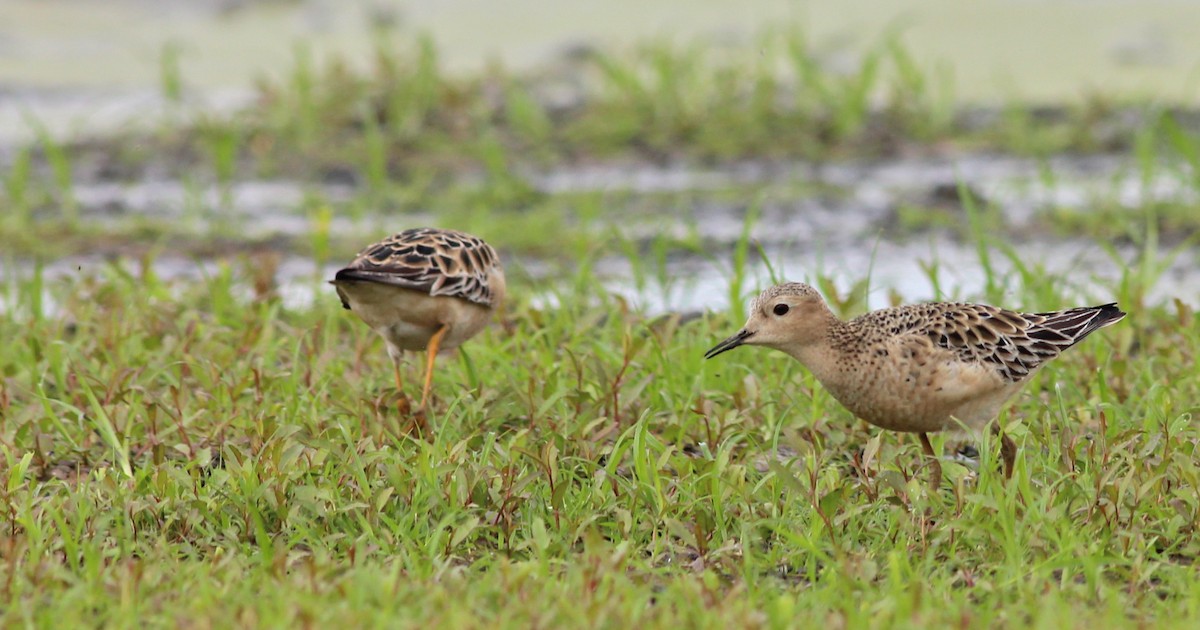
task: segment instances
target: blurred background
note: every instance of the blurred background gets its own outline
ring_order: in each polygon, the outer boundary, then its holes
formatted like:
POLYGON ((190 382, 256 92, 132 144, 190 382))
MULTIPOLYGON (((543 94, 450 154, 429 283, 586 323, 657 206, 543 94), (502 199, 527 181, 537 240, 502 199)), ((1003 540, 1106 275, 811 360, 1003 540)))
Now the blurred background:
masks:
POLYGON ((147 106, 133 98, 157 95, 164 55, 173 56, 186 87, 215 99, 246 94, 256 78, 286 76, 301 42, 317 58, 337 57, 359 67, 369 64, 381 28, 399 39, 426 34, 437 43, 443 69, 459 73, 477 72, 493 62, 518 71, 535 70, 583 48, 618 50, 649 41, 705 41, 708 45, 753 49, 764 30, 791 25, 802 29, 833 68, 850 67, 883 33, 895 32, 917 61, 952 77, 959 99, 976 104, 1001 104, 1015 100, 1045 104, 1070 102, 1097 93, 1189 103, 1196 99, 1200 42, 1188 33, 1200 11, 1195 2, 1172 0, 1109 0, 1100 2, 987 0, 968 3, 945 0, 749 1, 734 8, 717 0, 637 2, 626 0, 555 3, 515 0, 498 9, 487 0, 371 1, 303 0, 112 0, 107 2, 10 0, 0 5, 0 77, 4 81, 4 135, 21 134, 19 112, 25 106, 71 130, 112 121, 105 116, 124 114, 119 96, 129 99, 128 108, 147 106), (72 90, 76 99, 105 97, 92 112, 70 100, 72 90))
POLYGON ((1195 627, 1200 576, 1200 80, 1200 0, 0 0, 0 506, 0 627, 18 627, 1046 627, 1195 627), (958 298, 1036 312, 1117 301, 1130 317, 1066 353, 1031 382, 999 422, 1021 448, 1013 481, 1000 478, 994 437, 960 450, 953 435, 935 438, 949 484, 925 489, 929 463, 917 441, 855 421, 799 363, 781 352, 746 349, 706 362, 703 352, 741 327, 749 297, 780 279, 813 282, 841 317, 903 302, 958 298), (495 246, 505 266, 509 294, 490 328, 436 364, 429 408, 415 409, 427 357, 409 356, 397 373, 377 334, 344 310, 328 281, 368 243, 418 225, 467 230, 495 246))
POLYGON ((0 6, 0 196, 4 268, 74 275, 104 260, 138 261, 168 278, 246 260, 295 306, 312 303, 320 279, 369 240, 419 223, 452 226, 478 233, 501 248, 526 281, 567 280, 585 260, 611 289, 651 311, 726 308, 772 276, 821 281, 836 292, 861 287, 871 305, 938 297, 1004 297, 1007 277, 1053 273, 1081 294, 1106 295, 1136 267, 1146 296, 1197 299, 1198 154, 1195 108, 1200 102, 1200 3, 1162 0, 1060 1, 985 0, 689 1, 375 0, 5 0, 0 6))

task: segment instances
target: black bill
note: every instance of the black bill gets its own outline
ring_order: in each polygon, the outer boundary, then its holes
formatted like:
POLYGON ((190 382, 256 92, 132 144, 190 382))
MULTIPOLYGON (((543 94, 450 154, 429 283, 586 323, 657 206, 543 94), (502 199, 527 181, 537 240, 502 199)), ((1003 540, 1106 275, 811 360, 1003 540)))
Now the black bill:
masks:
POLYGON ((710 359, 722 353, 742 345, 747 338, 753 335, 753 332, 743 329, 742 330, 721 342, 704 354, 705 358, 710 359))

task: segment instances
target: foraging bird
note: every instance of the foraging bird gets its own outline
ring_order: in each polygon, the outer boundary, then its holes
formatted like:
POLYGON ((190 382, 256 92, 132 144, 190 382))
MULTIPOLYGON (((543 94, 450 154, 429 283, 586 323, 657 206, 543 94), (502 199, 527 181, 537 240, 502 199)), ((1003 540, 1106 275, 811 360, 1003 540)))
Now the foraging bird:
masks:
MULTIPOLYGON (((804 283, 786 283, 765 290, 751 303, 749 319, 741 330, 705 353, 707 360, 741 345, 758 345, 781 350, 804 364, 837 401, 858 417, 884 429, 917 433, 925 453, 932 458, 931 485, 939 486, 942 472, 926 433, 961 428, 980 430, 997 416, 1003 404, 1018 391, 1041 366, 1094 331, 1117 322, 1126 315, 1115 303, 1043 313, 1020 313, 986 305, 959 303, 928 303, 877 310, 848 321, 837 319, 815 289, 804 283)), ((1000 438, 1006 479, 1012 475, 1016 445, 993 425, 1000 438)))
POLYGON ((435 357, 439 350, 456 348, 484 328, 505 295, 506 284, 499 258, 493 248, 477 237, 458 231, 433 228, 416 228, 400 232, 366 248, 345 268, 338 271, 332 281, 344 307, 352 311, 383 338, 394 364, 397 389, 402 391, 400 364, 403 351, 428 350, 420 407, 425 410, 430 391, 435 357))

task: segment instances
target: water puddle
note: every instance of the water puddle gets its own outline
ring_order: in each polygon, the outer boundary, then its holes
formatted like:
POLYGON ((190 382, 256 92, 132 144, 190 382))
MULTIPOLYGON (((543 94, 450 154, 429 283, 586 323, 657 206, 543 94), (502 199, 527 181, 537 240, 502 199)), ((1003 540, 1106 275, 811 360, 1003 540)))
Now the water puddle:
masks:
MULTIPOLYGON (((531 184, 547 194, 600 193, 612 216, 599 218, 599 234, 616 229, 634 243, 646 245, 666 236, 698 245, 670 249, 660 265, 639 264, 640 279, 617 243, 595 266, 609 288, 650 313, 727 308, 732 251, 752 204, 759 215, 748 232, 780 277, 799 281, 828 275, 844 292, 857 280, 871 275, 870 307, 886 306, 893 292, 907 301, 979 296, 988 278, 975 248, 962 239, 962 230, 939 228, 907 230, 895 228, 898 205, 945 206, 952 221, 965 225, 967 218, 958 201, 957 186, 962 181, 983 206, 1000 214, 1004 231, 993 236, 1012 245, 1008 256, 992 252, 993 272, 1014 283, 1018 263, 1062 278, 1081 299, 1108 300, 1114 295, 1124 266, 1136 264, 1140 252, 1132 245, 1106 246, 1094 241, 1048 235, 1037 217, 1047 208, 1087 211, 1098 198, 1129 207, 1131 214, 1156 201, 1195 204, 1198 196, 1187 172, 1167 172, 1145 180, 1119 157, 1057 158, 1043 162, 1020 158, 977 155, 875 163, 809 164, 745 163, 719 170, 624 165, 570 169, 528 175, 531 184)), ((73 190, 82 216, 102 224, 148 219, 185 222, 200 234, 218 225, 235 226, 237 235, 244 238, 305 237, 314 228, 309 212, 313 197, 335 209, 352 200, 357 192, 352 186, 305 184, 287 181, 254 181, 209 187, 170 180, 125 184, 106 182, 80 184, 73 190)), ((303 257, 282 255, 275 273, 280 294, 288 308, 305 308, 330 293, 322 281, 332 276, 336 265, 320 269, 303 257)), ((1195 305, 1200 294, 1200 247, 1183 248, 1165 268, 1148 296, 1155 301, 1177 297, 1195 305)), ((156 275, 168 280, 201 280, 217 272, 221 260, 197 260, 167 253, 154 260, 156 275)), ((48 279, 99 272, 106 258, 69 256, 49 264, 43 271, 48 279)), ((554 266, 510 252, 511 277, 554 282, 554 266)), ((333 234, 354 235, 365 225, 387 225, 397 220, 380 214, 356 218, 336 214, 329 227, 333 234)), ((769 267, 760 260, 747 270, 752 285, 770 284, 769 267)), ((18 261, 0 277, 30 274, 31 263, 18 261)), ((15 309, 10 290, 0 297, 0 311, 15 309)), ((437 222, 433 217, 405 215, 402 223, 437 222)))
MULTIPOLYGON (((772 269, 779 280, 811 281, 828 276, 843 294, 869 274, 871 288, 866 300, 870 308, 889 307, 894 294, 906 302, 939 299, 979 299, 988 281, 976 249, 956 243, 903 244, 879 242, 861 248, 826 251, 799 246, 763 247, 770 266, 760 261, 750 265, 745 272, 747 291, 754 292, 773 283, 772 269)), ((662 272, 637 283, 631 261, 618 255, 599 260, 594 268, 608 290, 623 297, 633 306, 649 315, 728 309, 731 274, 729 245, 718 247, 708 256, 680 256, 667 263, 662 272)), ((1015 296, 1020 279, 1014 259, 1043 273, 1062 278, 1064 292, 1076 296, 1080 303, 1114 300, 1122 279, 1122 264, 1135 265, 1139 254, 1130 248, 1118 248, 1115 258, 1096 243, 1084 241, 1023 242, 1012 247, 1013 259, 992 251, 992 272, 1015 296)), ((318 266, 309 258, 292 256, 279 259, 275 273, 276 291, 286 309, 308 309, 321 300, 337 300, 327 282, 339 267, 335 264, 318 266)), ((1200 309, 1200 250, 1185 250, 1167 264, 1146 296, 1153 303, 1178 299, 1200 309)), ((47 265, 42 272, 47 285, 42 302, 44 316, 60 316, 53 289, 59 281, 96 275, 114 261, 133 274, 140 264, 130 260, 111 261, 100 258, 66 258, 47 265)), ((177 283, 203 282, 220 274, 224 263, 238 269, 254 263, 243 261, 196 260, 165 255, 154 261, 154 273, 165 281, 177 283)), ((509 265, 510 276, 546 280, 537 278, 539 266, 536 261, 513 260, 509 265)), ((23 313, 10 290, 0 292, 0 312, 23 313)), ((256 297, 248 281, 237 285, 236 296, 248 301, 256 297)), ((549 307, 558 302, 553 291, 537 295, 534 304, 549 307)), ((1023 307, 1014 298, 1003 303, 1014 308, 1023 307)), ((1050 308, 1056 305, 1031 305, 1027 308, 1050 308)))
MULTIPOLYGON (((235 226, 242 238, 261 239, 276 237, 298 237, 309 234, 314 227, 307 209, 310 199, 320 199, 322 203, 335 205, 349 201, 356 193, 350 186, 330 185, 317 186, 290 181, 254 181, 233 183, 226 185, 204 185, 173 181, 151 181, 131 184, 104 182, 79 185, 73 190, 81 218, 103 222, 141 219, 183 221, 196 233, 207 233, 218 227, 235 226)), ((329 228, 334 231, 352 230, 353 220, 344 216, 333 216, 329 228)))
MULTIPOLYGON (((778 280, 814 282, 818 277, 828 277, 843 295, 869 274, 870 283, 867 304, 873 309, 891 306, 893 294, 905 302, 940 300, 980 300, 987 285, 988 274, 975 248, 956 243, 904 244, 882 242, 865 244, 861 249, 843 249, 831 252, 799 247, 763 247, 770 265, 758 261, 745 269, 747 291, 754 293, 778 280)), ((1012 308, 1049 309, 1057 305, 1021 305, 1016 298, 1021 280, 1014 259, 1042 274, 1061 278, 1061 290, 1083 304, 1092 301, 1099 303, 1115 300, 1124 274, 1122 265, 1135 265, 1139 254, 1130 247, 1116 250, 1119 261, 1097 244, 1089 241, 1023 242, 1012 247, 1013 259, 992 250, 990 263, 993 275, 1012 297, 1001 304, 1012 308)), ((647 279, 640 288, 626 279, 633 276, 631 263, 613 258, 597 268, 610 279, 606 286, 636 307, 651 314, 715 310, 729 308, 729 288, 733 273, 728 262, 729 248, 721 249, 718 261, 694 259, 669 263, 663 275, 647 279)), ((1187 249, 1169 262, 1158 260, 1165 268, 1145 295, 1149 303, 1159 303, 1177 298, 1193 307, 1200 307, 1200 251, 1187 249)))

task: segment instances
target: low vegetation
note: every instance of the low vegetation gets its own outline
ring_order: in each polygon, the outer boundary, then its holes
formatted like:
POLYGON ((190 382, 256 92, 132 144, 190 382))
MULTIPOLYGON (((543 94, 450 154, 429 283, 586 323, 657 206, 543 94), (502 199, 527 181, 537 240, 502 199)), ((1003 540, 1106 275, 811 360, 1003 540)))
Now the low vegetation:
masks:
MULTIPOLYGON (((289 84, 263 86, 256 108, 142 136, 73 144, 46 137, 9 160, 0 199, 0 232, 8 257, 0 301, 0 618, 4 625, 322 626, 893 627, 1192 627, 1200 617, 1199 541, 1200 317, 1188 302, 1149 299, 1164 270, 1163 242, 1180 249, 1195 244, 1198 140, 1177 117, 1146 109, 1139 123, 1113 133, 1095 103, 1053 117, 1017 109, 979 123, 889 40, 846 75, 828 72, 798 36, 775 34, 755 61, 689 48, 650 47, 626 59, 593 53, 537 77, 444 78, 428 42, 410 56, 383 55, 367 73, 300 60, 289 84), (1033 226, 1129 243, 1141 252, 1103 296, 1012 255, 1004 220, 963 181, 950 205, 912 202, 897 215, 896 231, 939 229, 977 248, 986 283, 975 298, 1038 311, 1116 298, 1131 315, 1058 359, 1032 382, 1002 419, 1022 450, 1014 480, 1004 485, 992 444, 982 443, 979 465, 945 464, 948 481, 937 494, 927 491, 917 443, 855 421, 796 363, 778 353, 743 351, 706 364, 702 352, 741 324, 755 247, 745 236, 714 243, 686 234, 630 239, 612 224, 642 221, 655 204, 695 205, 698 193, 551 192, 530 184, 529 172, 559 164, 683 162, 717 167, 742 160, 885 158, 948 146, 1045 156, 1062 151, 1127 151, 1129 170, 1148 184, 1168 175, 1180 183, 1161 199, 1142 201, 1099 190, 1098 214, 1046 204, 1033 226), (420 435, 398 411, 389 363, 375 336, 341 308, 318 268, 296 299, 276 286, 275 254, 294 251, 322 263, 343 258, 401 218, 415 215, 487 235, 511 263, 512 300, 496 325, 439 364, 429 431, 420 435), (149 217, 107 222, 82 211, 73 187, 83 180, 137 181, 155 164, 204 191, 259 177, 293 178, 312 190, 293 210, 308 227, 285 237, 248 238, 229 198, 191 208, 177 221, 149 217), (626 257, 638 289, 671 282, 664 260, 698 253, 727 270, 729 311, 648 316, 606 289, 594 266, 601 256, 626 257), (196 274, 163 279, 153 263, 166 253, 223 255, 196 274), (135 253, 73 274, 53 274, 42 264, 79 251, 135 253), (352 192, 335 200, 322 187, 341 182, 352 192), (107 170, 87 171, 101 153, 107 170)), ((865 279, 849 292, 810 276, 846 316, 861 312, 871 284, 865 279)), ((711 198, 757 195, 749 184, 703 193, 711 198)), ((1047 169, 1041 182, 1052 190, 1060 179, 1047 169)), ((795 195, 837 193, 803 186, 795 195)))

